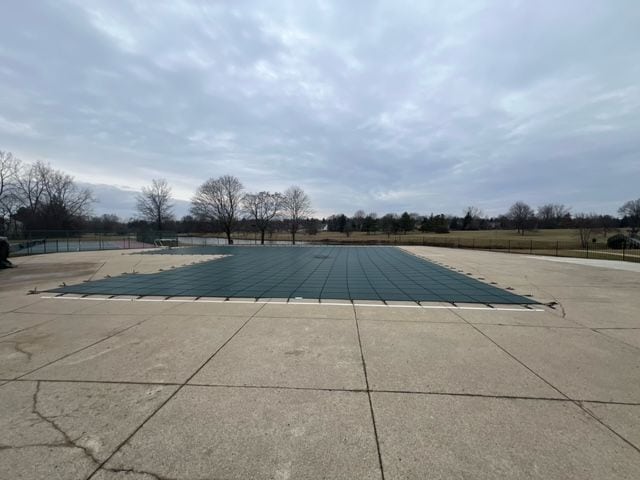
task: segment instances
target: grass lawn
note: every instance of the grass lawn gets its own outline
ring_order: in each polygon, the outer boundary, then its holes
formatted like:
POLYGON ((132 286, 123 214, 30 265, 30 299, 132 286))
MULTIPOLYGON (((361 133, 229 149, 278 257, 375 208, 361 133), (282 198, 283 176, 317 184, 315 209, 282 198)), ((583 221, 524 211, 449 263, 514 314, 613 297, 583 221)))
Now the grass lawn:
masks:
MULTIPOLYGON (((459 239, 461 246, 470 246, 473 240, 479 241, 477 246, 492 242, 499 244, 512 241, 514 246, 528 242, 561 242, 565 248, 573 244, 579 248, 580 242, 579 231, 575 229, 542 229, 529 231, 522 235, 514 230, 489 230, 467 231, 453 231, 447 234, 425 233, 416 231, 405 234, 389 235, 382 233, 368 234, 361 232, 353 232, 348 236, 338 232, 319 232, 315 235, 309 235, 305 233, 296 234, 296 240, 301 241, 319 242, 326 241, 353 242, 414 243, 422 243, 423 239, 430 242, 455 245, 459 239)), ((594 230, 591 238, 596 238, 596 247, 605 247, 607 242, 602 230, 594 230)), ((278 232, 266 237, 267 240, 290 240, 290 234, 278 232)), ((254 233, 236 233, 233 238, 245 239, 254 239, 254 233)), ((607 237, 620 232, 616 229, 608 231, 607 237)))

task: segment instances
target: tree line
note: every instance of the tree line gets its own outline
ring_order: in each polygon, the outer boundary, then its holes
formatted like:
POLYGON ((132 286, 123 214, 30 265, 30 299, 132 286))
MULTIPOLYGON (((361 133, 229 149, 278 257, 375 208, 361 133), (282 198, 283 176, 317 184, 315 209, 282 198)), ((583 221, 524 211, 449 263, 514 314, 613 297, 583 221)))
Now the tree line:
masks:
POLYGON ((614 228, 637 228, 640 212, 640 199, 626 202, 620 209, 621 218, 608 215, 572 213, 570 208, 561 204, 545 204, 535 210, 527 204, 519 201, 513 204, 505 214, 494 217, 486 216, 478 207, 467 207, 461 216, 438 214, 424 215, 406 212, 399 214, 389 213, 381 217, 374 213, 366 214, 363 210, 359 210, 351 217, 341 214, 329 216, 327 220, 328 230, 348 234, 355 231, 370 233, 384 232, 390 234, 402 234, 418 230, 423 232, 448 233, 453 230, 470 230, 513 229, 523 235, 527 230, 542 229, 576 228, 585 223, 589 223, 595 228, 599 226, 606 230, 614 228))
MULTIPOLYGON (((486 217, 480 208, 470 206, 465 209, 462 216, 439 214, 426 216, 415 213, 404 212, 400 214, 389 213, 380 217, 374 212, 368 214, 363 210, 358 210, 350 217, 344 214, 332 215, 325 219, 309 218, 312 212, 307 195, 298 187, 292 187, 283 194, 266 192, 242 194, 242 185, 236 177, 224 176, 215 179, 210 179, 200 186, 192 201, 191 216, 183 217, 182 223, 200 224, 200 227, 186 231, 202 231, 202 222, 214 226, 218 224, 226 234, 229 243, 233 242, 231 235, 233 231, 244 231, 257 230, 263 244, 266 231, 289 229, 294 244, 296 233, 304 222, 305 232, 313 234, 317 233, 319 225, 328 231, 344 233, 348 237, 352 232, 404 234, 418 230, 422 232, 448 233, 454 230, 514 229, 523 235, 525 231, 534 229, 577 228, 584 247, 594 229, 601 228, 606 236, 610 229, 629 227, 632 234, 636 236, 640 222, 640 199, 625 202, 619 209, 622 218, 596 214, 571 213, 571 208, 561 204, 550 203, 542 205, 535 210, 523 201, 515 202, 506 213, 497 217, 486 217)), ((160 207, 170 205, 170 189, 165 180, 154 180, 151 187, 144 188, 138 199, 138 209, 142 217, 152 222, 160 229, 164 222, 173 220, 171 212, 160 207)))
POLYGON ((299 186, 292 186, 283 192, 247 192, 238 178, 228 175, 208 179, 199 186, 191 201, 190 214, 176 220, 171 187, 165 179, 154 179, 149 186, 143 187, 136 198, 136 217, 124 222, 115 215, 91 216, 91 208, 96 199, 90 189, 80 187, 70 175, 55 169, 43 162, 25 163, 16 158, 9 152, 0 151, 0 232, 9 232, 19 226, 25 230, 88 230, 109 232, 151 229, 185 233, 224 232, 229 243, 233 243, 232 232, 258 232, 263 244, 267 232, 288 231, 294 244, 299 230, 312 234, 322 229, 350 236, 353 232, 396 234, 404 234, 415 231, 441 233, 462 230, 513 229, 524 235, 525 231, 536 229, 577 228, 584 244, 594 229, 601 229, 606 236, 610 229, 629 228, 632 235, 636 235, 640 224, 640 199, 627 201, 618 210, 620 217, 587 213, 572 213, 571 208, 563 204, 548 203, 535 208, 522 201, 515 202, 504 214, 492 217, 484 214, 480 208, 472 206, 465 208, 461 215, 402 213, 388 213, 381 216, 358 209, 351 217, 341 213, 320 219, 312 218, 313 212, 309 196, 299 186))
POLYGON ((90 189, 80 187, 71 176, 43 162, 27 163, 21 161, 8 152, 0 151, 0 230, 8 231, 20 224, 26 229, 51 229, 66 230, 80 228, 90 213, 92 204, 95 200, 90 189))

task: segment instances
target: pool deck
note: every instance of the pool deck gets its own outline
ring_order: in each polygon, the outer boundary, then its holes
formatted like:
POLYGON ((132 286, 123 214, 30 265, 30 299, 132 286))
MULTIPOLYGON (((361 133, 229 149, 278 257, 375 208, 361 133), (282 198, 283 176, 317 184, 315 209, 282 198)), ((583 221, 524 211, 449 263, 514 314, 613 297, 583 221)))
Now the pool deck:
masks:
POLYGON ((364 479, 495 479, 499 478, 640 479, 640 265, 617 262, 557 261, 540 257, 425 247, 406 247, 409 252, 519 295, 529 295, 542 304, 529 306, 399 302, 273 301, 172 298, 54 297, 45 290, 108 276, 153 273, 215 258, 196 255, 141 255, 111 251, 55 254, 16 258, 17 269, 0 271, 0 477, 15 479, 364 479))

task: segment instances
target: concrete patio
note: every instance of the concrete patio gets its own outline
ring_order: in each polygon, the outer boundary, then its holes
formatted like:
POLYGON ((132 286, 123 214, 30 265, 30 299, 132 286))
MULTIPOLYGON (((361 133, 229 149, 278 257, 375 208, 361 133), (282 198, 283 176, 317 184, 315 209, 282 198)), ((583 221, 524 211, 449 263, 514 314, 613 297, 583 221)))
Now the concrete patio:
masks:
POLYGON ((216 258, 198 256, 140 255, 118 252, 85 252, 16 258, 17 269, 0 272, 0 477, 14 479, 388 479, 640 479, 640 264, 561 262, 525 256, 421 247, 406 249, 475 278, 553 306, 403 304, 319 302, 296 303, 175 299, 42 298, 53 296, 37 292, 76 282, 137 271, 142 274, 216 258))

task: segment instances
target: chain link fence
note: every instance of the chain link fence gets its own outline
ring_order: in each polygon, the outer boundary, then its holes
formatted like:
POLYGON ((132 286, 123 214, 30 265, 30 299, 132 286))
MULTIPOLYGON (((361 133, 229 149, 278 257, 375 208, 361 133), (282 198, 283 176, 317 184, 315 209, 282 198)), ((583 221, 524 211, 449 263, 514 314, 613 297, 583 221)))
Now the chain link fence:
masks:
MULTIPOLYGON (((444 236, 444 237, 391 235, 384 239, 378 238, 374 240, 359 239, 355 240, 323 239, 301 242, 306 244, 339 245, 419 245, 463 249, 471 249, 509 253, 595 259, 617 260, 640 262, 640 245, 635 243, 625 244, 616 249, 601 243, 588 243, 584 247, 576 242, 522 239, 514 240, 444 236)), ((177 234, 173 232, 159 232, 150 230, 132 233, 92 233, 73 231, 35 231, 25 232, 18 237, 9 237, 11 256, 66 252, 132 249, 185 246, 210 246, 226 244, 226 238, 205 236, 194 234, 177 234)), ((235 240, 236 244, 257 244, 258 240, 245 235, 235 240)), ((288 241, 271 241, 268 243, 288 244, 288 241)))
POLYGON ((88 251, 149 248, 156 246, 155 240, 170 235, 165 232, 160 233, 156 232, 118 233, 101 233, 73 231, 30 231, 9 237, 11 256, 17 256, 52 253, 88 251))

